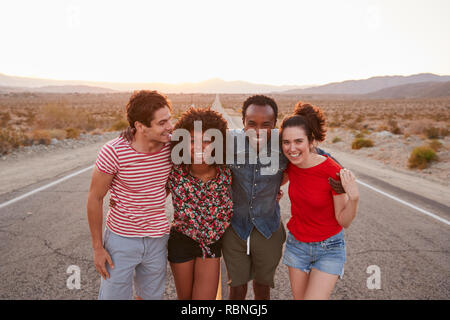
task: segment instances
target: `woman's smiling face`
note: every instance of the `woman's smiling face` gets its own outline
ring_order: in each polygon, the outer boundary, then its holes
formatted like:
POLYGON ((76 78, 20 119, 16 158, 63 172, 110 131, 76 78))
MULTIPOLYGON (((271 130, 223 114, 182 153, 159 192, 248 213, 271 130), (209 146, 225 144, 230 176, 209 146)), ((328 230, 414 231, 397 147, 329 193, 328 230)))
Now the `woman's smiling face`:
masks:
POLYGON ((210 147, 212 142, 205 139, 204 141, 204 135, 202 131, 195 132, 193 129, 190 133, 190 152, 192 164, 198 164, 205 163, 206 159, 210 157, 211 151, 210 147), (197 146, 197 151, 194 146, 197 146))
POLYGON ((283 129, 281 142, 282 146, 282 150, 284 154, 291 163, 297 166, 301 166, 301 165, 306 163, 310 155, 311 151, 310 150, 313 142, 309 142, 308 138, 303 128, 299 126, 292 127, 288 127, 283 129))

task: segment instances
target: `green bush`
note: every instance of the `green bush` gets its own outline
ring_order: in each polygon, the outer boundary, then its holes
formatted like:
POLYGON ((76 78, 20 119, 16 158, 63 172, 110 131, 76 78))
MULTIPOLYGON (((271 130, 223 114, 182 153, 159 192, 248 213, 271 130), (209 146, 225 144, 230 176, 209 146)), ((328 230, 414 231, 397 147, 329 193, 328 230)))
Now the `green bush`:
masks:
POLYGON ((366 147, 373 147, 374 144, 372 140, 368 139, 360 138, 356 138, 352 143, 352 149, 360 149, 366 147))
POLYGON ((422 169, 426 168, 431 161, 436 161, 438 158, 434 150, 432 149, 428 146, 421 146, 413 149, 409 158, 408 163, 409 168, 415 168, 422 169))

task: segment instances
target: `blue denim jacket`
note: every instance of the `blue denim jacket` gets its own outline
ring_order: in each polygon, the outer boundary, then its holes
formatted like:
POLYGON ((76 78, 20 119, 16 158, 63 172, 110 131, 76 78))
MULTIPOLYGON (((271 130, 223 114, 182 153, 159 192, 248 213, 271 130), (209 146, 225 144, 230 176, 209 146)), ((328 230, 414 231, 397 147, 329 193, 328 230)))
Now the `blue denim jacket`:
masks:
MULTIPOLYGON (((230 163, 227 158, 228 165, 231 169, 233 174, 232 185, 233 215, 231 223, 232 227, 241 239, 247 240, 254 226, 267 239, 280 227, 280 207, 276 199, 278 192, 279 192, 284 170, 287 166, 288 162, 281 149, 273 151, 273 157, 278 157, 278 168, 269 170, 271 174, 261 174, 262 169, 270 167, 270 164, 262 164, 259 155, 256 164, 249 163, 248 159, 251 147, 246 137, 245 146, 234 145, 234 162, 230 163), (246 160, 244 164, 238 163, 237 158, 243 152, 246 160)), ((233 131, 234 135, 246 134, 242 129, 233 131)), ((271 151, 270 140, 268 145, 269 157, 271 151)), ((319 154, 328 154, 317 148, 319 154)))

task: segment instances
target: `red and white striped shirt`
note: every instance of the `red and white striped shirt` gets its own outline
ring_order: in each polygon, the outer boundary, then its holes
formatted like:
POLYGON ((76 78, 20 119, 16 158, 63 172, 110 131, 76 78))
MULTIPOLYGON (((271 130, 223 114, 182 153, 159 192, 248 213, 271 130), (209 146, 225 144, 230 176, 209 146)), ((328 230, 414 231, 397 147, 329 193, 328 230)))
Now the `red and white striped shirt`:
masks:
POLYGON ((111 198, 115 204, 111 206, 106 217, 106 225, 113 232, 126 237, 159 237, 169 233, 170 227, 165 211, 166 193, 165 186, 172 167, 170 144, 166 144, 160 151, 151 154, 141 153, 133 149, 128 141, 123 138, 119 137, 105 144, 100 151, 95 164, 100 171, 114 176, 109 189, 111 198))

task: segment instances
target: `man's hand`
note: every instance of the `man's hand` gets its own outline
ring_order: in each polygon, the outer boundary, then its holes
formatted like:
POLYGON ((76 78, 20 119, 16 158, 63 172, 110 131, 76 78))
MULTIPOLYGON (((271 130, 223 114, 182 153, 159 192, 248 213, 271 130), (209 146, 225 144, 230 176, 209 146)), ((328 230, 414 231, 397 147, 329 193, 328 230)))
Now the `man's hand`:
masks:
POLYGON ((106 267, 106 263, 108 263, 112 269, 114 266, 111 258, 107 251, 102 247, 101 248, 95 249, 94 250, 94 262, 97 272, 105 279, 110 277, 108 272, 107 271, 106 267))
POLYGON ((283 191, 281 190, 280 189, 277 195, 276 200, 278 203, 283 196, 283 191))
POLYGON ((353 173, 349 170, 344 168, 345 169, 341 169, 340 173, 341 181, 342 185, 350 200, 355 201, 359 200, 359 192, 355 177, 353 173))

